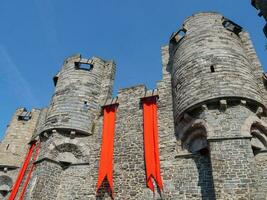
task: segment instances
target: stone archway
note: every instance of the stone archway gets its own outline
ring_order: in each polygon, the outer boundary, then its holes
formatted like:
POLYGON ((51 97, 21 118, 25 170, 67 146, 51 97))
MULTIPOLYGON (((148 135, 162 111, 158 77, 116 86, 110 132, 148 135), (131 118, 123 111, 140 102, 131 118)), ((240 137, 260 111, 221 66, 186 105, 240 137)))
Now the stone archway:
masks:
POLYGON ((0 177, 0 195, 3 197, 7 196, 7 194, 11 191, 13 183, 12 179, 9 176, 3 175, 1 176, 0 177))
POLYGON ((247 137, 251 137, 251 143, 254 155, 262 151, 266 151, 267 149, 267 123, 255 116, 250 116, 252 117, 247 118, 241 129, 241 133, 242 135, 247 137))
POLYGON ((256 177, 255 181, 255 185, 252 192, 256 198, 263 199, 267 198, 266 194, 267 186, 267 123, 255 116, 248 117, 245 121, 241 130, 242 135, 246 137, 251 137, 251 147, 254 155, 254 159, 253 162, 255 167, 253 168, 254 176, 256 177))
POLYGON ((187 149, 187 150, 192 153, 201 152, 199 153, 208 151, 208 139, 207 141, 208 135, 212 135, 212 132, 210 127, 204 120, 200 119, 194 119, 188 124, 184 127, 183 128, 179 135, 180 139, 181 139, 183 148, 187 149))

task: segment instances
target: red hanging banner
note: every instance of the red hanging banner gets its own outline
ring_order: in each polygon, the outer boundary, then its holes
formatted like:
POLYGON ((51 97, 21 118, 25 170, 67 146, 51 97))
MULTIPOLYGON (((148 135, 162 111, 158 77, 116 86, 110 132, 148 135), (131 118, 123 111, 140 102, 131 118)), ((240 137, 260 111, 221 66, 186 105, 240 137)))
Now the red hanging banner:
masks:
POLYGON ((33 158, 31 166, 29 171, 25 182, 20 195, 19 200, 23 200, 23 198, 27 188, 27 186, 30 180, 32 172, 35 166, 35 162, 39 153, 40 147, 41 147, 41 143, 39 143, 37 148, 36 149, 35 154, 33 158))
POLYGON ((115 123, 116 117, 116 113, 117 105, 112 104, 114 105, 105 106, 104 109, 104 115, 102 137, 102 143, 100 159, 99 170, 97 188, 97 192, 105 179, 106 177, 111 191, 112 197, 114 193, 113 184, 113 161, 114 141, 115 123))
POLYGON ((20 186, 23 179, 25 175, 25 173, 28 167, 29 163, 31 159, 32 154, 36 145, 36 143, 32 143, 29 149, 24 162, 19 173, 16 181, 13 187, 10 195, 8 200, 13 200, 15 199, 20 186))
POLYGON ((144 145, 145 157, 146 173, 146 177, 147 185, 154 193, 154 191, 153 178, 160 189, 161 190, 163 190, 163 186, 162 179, 160 173, 160 162, 159 158, 158 141, 158 133, 157 112, 157 98, 158 97, 154 96, 152 97, 144 98, 142 102, 143 102, 143 109, 144 131, 144 145))

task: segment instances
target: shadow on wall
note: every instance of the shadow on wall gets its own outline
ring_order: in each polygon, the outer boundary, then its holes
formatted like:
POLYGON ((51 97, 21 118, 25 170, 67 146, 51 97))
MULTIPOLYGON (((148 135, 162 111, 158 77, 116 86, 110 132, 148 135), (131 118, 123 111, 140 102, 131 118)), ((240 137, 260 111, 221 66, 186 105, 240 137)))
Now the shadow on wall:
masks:
POLYGON ((108 198, 109 196, 111 200, 112 198, 113 200, 111 190, 108 188, 110 188, 109 186, 109 182, 108 184, 107 178, 105 178, 100 188, 97 192, 96 196, 96 200, 104 200, 108 198))
POLYGON ((196 165, 198 172, 198 185, 201 189, 202 200, 214 200, 216 199, 215 194, 214 184, 212 171, 212 167, 210 155, 211 154, 207 153, 205 154, 199 154, 198 156, 194 156, 194 158, 193 159, 196 165))
POLYGON ((13 183, 12 184, 12 179, 10 177, 3 175, 4 176, 0 176, 0 197, 3 196, 1 197, 6 197, 11 190, 13 183))

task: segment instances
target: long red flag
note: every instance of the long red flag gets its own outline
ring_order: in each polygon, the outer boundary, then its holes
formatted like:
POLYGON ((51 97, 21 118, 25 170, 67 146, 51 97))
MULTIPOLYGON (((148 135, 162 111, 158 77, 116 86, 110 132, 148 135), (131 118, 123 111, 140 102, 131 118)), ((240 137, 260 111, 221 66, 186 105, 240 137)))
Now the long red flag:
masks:
POLYGON ((117 105, 111 105, 104 107, 104 117, 103 124, 102 139, 102 143, 100 159, 99 170, 97 187, 97 191, 99 190, 105 178, 107 178, 107 179, 111 191, 112 197, 114 193, 113 184, 113 161, 114 141, 115 123, 116 117, 116 113, 117 105))
POLYGON ((8 200, 13 200, 15 199, 20 186, 23 179, 25 175, 25 173, 28 167, 29 163, 30 162, 33 151, 36 145, 36 143, 32 143, 29 149, 24 162, 19 173, 16 181, 13 187, 10 195, 8 200))
POLYGON ((160 162, 159 158, 158 141, 158 133, 157 112, 157 96, 152 96, 154 97, 150 97, 143 99, 143 109, 144 131, 144 145, 145 157, 146 173, 146 177, 147 185, 154 193, 154 189, 153 180, 154 179, 157 185, 160 189, 161 190, 163 190, 163 185, 161 176, 160 171, 160 162))
POLYGON ((38 146, 35 151, 35 155, 34 155, 30 169, 27 176, 26 180, 24 184, 20 195, 19 200, 23 200, 24 196, 25 193, 29 182, 30 181, 31 175, 35 166, 35 162, 39 153, 39 151, 41 147, 41 143, 39 142, 38 146))

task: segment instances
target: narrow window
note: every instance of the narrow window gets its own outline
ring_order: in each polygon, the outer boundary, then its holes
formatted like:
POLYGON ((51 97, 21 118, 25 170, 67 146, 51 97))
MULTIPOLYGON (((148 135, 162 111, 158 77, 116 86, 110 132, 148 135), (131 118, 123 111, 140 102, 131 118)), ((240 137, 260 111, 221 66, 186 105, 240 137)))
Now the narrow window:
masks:
POLYGON ((214 73, 215 71, 215 69, 213 65, 210 66, 211 73, 214 73))
POLYGON ((176 31, 171 37, 171 43, 175 44, 179 42, 181 39, 185 37, 186 33, 187 30, 184 28, 180 29, 177 33, 176 31))
POLYGON ((86 70, 88 71, 92 70, 93 66, 92 64, 77 62, 75 62, 75 68, 77 69, 86 70))
POLYGON ((53 77, 54 86, 56 86, 58 81, 59 75, 59 73, 53 77))
POLYGON ((8 150, 10 145, 9 143, 6 147, 6 150, 8 150))
POLYGON ((241 32, 243 28, 232 21, 228 19, 224 18, 221 20, 223 21, 222 24, 224 27, 225 28, 230 31, 236 34, 237 35, 241 32))
POLYGON ((18 120, 21 121, 26 121, 30 120, 32 116, 31 117, 31 112, 27 112, 27 110, 25 110, 18 116, 18 120))
POLYGON ((88 109, 89 106, 87 101, 84 101, 83 107, 84 109, 88 109))

